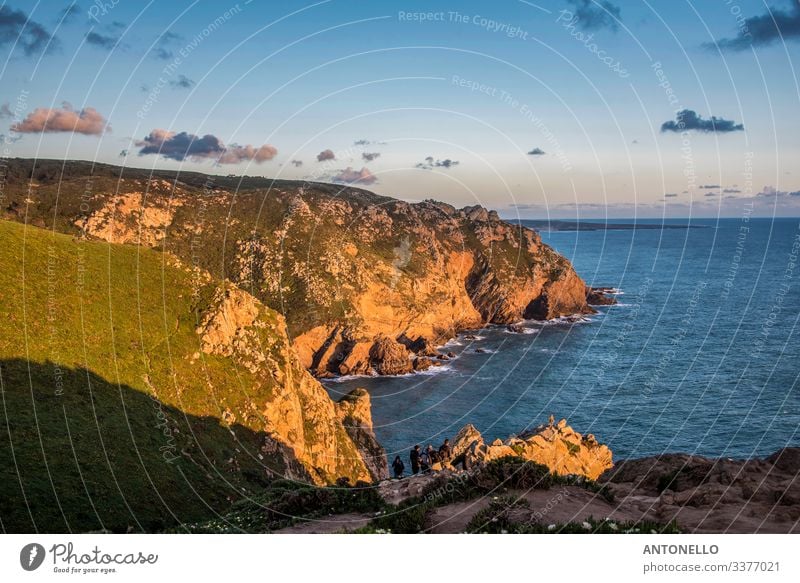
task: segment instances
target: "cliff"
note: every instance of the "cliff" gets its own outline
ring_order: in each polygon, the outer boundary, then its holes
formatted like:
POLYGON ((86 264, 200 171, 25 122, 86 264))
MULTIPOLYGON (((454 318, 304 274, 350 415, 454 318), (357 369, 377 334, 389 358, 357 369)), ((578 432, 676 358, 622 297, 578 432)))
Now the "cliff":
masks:
POLYGON ((0 425, 0 511, 4 529, 12 532, 110 530, 150 531, 226 511, 233 501, 259 493, 277 477, 287 477, 318 486, 342 480, 372 482, 387 475, 386 468, 375 460, 385 455, 372 434, 368 395, 356 392, 337 405, 301 363, 287 335, 284 318, 245 291, 155 250, 86 240, 0 220, 0 286, 4 290, 0 323, 0 370, 5 412, 0 425))
POLYGON ((4 217, 98 240, 156 248, 167 252, 187 266, 221 281, 230 281, 285 317, 290 337, 303 365, 314 374, 397 374, 432 366, 435 347, 459 330, 490 323, 507 324, 526 318, 544 319, 593 311, 587 304, 587 288, 568 261, 542 242, 536 231, 500 220, 497 214, 477 205, 460 209, 433 200, 412 204, 357 189, 324 184, 153 172, 74 162, 55 169, 49 161, 11 160, 4 217))

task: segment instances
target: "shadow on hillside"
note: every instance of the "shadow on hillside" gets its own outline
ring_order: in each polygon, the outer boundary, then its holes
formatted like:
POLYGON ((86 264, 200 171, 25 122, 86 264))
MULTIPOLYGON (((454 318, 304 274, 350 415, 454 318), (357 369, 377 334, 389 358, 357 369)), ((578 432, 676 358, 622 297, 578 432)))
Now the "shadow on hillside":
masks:
POLYGON ((33 532, 56 533, 106 530, 116 532, 154 532, 186 522, 210 519, 227 510, 232 502, 250 493, 256 494, 268 484, 270 475, 283 473, 280 457, 261 447, 270 442, 266 435, 240 426, 224 427, 216 417, 197 417, 168 406, 135 389, 112 382, 82 368, 58 367, 52 363, 37 363, 20 359, 0 360, 0 530, 7 533, 33 532))

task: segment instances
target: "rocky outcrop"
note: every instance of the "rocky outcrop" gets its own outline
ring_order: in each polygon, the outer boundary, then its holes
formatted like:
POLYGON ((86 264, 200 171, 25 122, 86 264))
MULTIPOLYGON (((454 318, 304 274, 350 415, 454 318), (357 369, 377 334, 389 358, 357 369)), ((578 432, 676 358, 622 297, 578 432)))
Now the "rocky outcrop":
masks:
POLYGON ((689 532, 797 532, 800 521, 800 448, 784 448, 765 458, 738 460, 727 458, 709 458, 685 454, 671 454, 617 462, 615 466, 601 475, 599 481, 607 486, 614 494, 618 505, 635 510, 644 518, 664 522, 674 520, 689 532))
POLYGON ((372 433, 369 396, 364 392, 353 392, 339 404, 335 404, 318 381, 311 376, 300 362, 285 332, 285 323, 282 317, 247 293, 230 284, 218 289, 197 330, 202 351, 207 355, 231 358, 244 367, 257 379, 255 385, 225 396, 225 407, 219 416, 230 426, 238 424, 266 434, 261 454, 271 458, 274 474, 320 484, 329 484, 346 477, 352 483, 379 479, 386 474, 385 454, 372 433))
POLYGON ((605 287, 592 287, 586 286, 586 300, 588 305, 593 306, 600 306, 617 304, 617 301, 613 294, 618 292, 613 288, 605 287))
POLYGON ((337 413, 347 432, 355 444, 370 473, 373 481, 379 481, 388 478, 389 470, 385 452, 382 446, 378 443, 373 430, 371 412, 371 404, 369 393, 364 389, 358 388, 345 395, 337 404, 337 413))
POLYGON ((410 354, 406 347, 395 340, 387 336, 381 335, 375 341, 369 352, 371 366, 378 374, 385 375, 394 375, 410 373, 413 369, 412 362, 410 358, 410 354))
POLYGON ((502 441, 498 439, 490 444, 485 443, 483 437, 473 425, 463 427, 454 440, 452 466, 462 465, 467 469, 482 465, 490 461, 509 456, 518 457, 547 466, 552 473, 560 475, 580 475, 594 480, 612 466, 612 453, 608 447, 597 442, 593 435, 582 436, 567 425, 566 420, 562 419, 559 423, 539 426, 534 431, 502 441))

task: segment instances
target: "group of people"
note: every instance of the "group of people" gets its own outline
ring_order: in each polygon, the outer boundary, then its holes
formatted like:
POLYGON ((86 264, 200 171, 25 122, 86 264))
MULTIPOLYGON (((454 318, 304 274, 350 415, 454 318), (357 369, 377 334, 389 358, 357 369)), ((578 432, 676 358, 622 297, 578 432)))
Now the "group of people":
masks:
MULTIPOLYGON (((415 475, 421 472, 425 473, 430 471, 434 463, 451 461, 452 452, 449 439, 445 439, 443 443, 438 450, 434 449, 432 445, 428 444, 424 451, 419 445, 415 445, 410 454, 411 472, 415 475)), ((398 454, 392 464, 392 468, 395 478, 402 478, 406 467, 398 454)))

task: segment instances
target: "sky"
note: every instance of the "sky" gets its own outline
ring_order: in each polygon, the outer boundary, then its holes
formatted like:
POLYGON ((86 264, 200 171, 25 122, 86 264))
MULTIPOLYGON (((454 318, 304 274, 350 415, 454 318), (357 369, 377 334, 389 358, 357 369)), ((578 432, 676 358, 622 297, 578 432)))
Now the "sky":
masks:
POLYGON ((80 0, 0 1, 0 145, 3 157, 80 159, 138 167, 337 182, 412 201, 433 198, 460 206, 479 204, 499 210, 504 217, 543 218, 734 216, 800 216, 800 86, 797 69, 800 53, 800 5, 797 0, 714 0, 698 1, 544 0, 359 2, 336 0, 313 2, 80 0))

